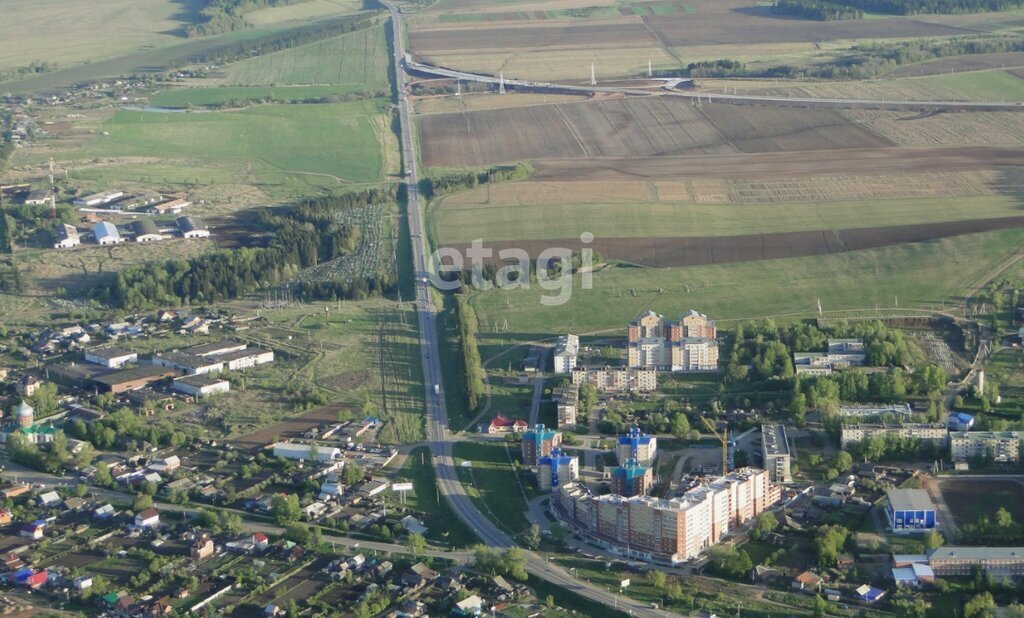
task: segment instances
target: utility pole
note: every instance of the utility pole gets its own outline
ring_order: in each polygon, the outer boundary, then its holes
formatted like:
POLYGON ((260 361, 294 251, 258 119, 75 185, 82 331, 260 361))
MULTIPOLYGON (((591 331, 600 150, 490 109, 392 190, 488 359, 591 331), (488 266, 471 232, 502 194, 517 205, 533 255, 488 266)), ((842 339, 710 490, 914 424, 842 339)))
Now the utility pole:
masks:
POLYGON ((596 86, 597 84, 595 68, 595 65, 592 61, 591 66, 591 70, 590 85, 592 86, 596 86))

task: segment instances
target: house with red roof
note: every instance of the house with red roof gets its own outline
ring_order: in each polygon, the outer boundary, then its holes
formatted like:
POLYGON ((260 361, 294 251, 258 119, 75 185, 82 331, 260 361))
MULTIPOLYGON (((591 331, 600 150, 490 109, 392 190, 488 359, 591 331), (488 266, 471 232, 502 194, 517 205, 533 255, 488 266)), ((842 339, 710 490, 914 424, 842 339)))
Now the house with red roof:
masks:
POLYGON ((520 433, 526 431, 528 427, 527 421, 520 419, 512 419, 498 413, 492 420, 488 428, 487 433, 491 434, 504 433, 520 433))

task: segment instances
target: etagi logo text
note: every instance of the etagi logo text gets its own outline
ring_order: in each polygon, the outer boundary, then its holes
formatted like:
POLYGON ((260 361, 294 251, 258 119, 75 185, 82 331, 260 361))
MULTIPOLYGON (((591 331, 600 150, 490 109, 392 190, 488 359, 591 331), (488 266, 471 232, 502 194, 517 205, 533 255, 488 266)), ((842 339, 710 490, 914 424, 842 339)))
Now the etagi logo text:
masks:
MULTIPOLYGON (((543 290, 555 292, 555 294, 541 294, 540 303, 546 306, 557 306, 565 304, 571 297, 573 286, 573 250, 566 247, 549 247, 539 253, 534 263, 526 250, 519 248, 504 248, 497 251, 484 245, 483 239, 475 239, 465 250, 465 256, 454 247, 442 247, 431 255, 430 283, 442 291, 455 291, 464 284, 457 276, 469 268, 469 284, 480 291, 496 287, 502 289, 531 289, 531 263, 535 264, 536 283, 543 290), (504 265, 499 268, 492 280, 484 277, 484 263, 495 258, 504 265), (444 275, 456 275, 449 278, 444 275)), ((581 278, 580 289, 592 290, 593 248, 585 245, 579 252, 580 259, 577 270, 581 278)), ((581 244, 588 245, 594 241, 594 235, 588 231, 580 235, 581 244)))

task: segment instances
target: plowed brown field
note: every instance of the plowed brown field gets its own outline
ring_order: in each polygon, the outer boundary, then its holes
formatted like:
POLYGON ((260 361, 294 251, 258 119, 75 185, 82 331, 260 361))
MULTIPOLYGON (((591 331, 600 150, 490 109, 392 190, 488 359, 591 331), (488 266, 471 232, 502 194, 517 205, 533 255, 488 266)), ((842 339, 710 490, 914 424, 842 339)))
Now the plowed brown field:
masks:
MULTIPOLYGON (((596 238, 589 246, 606 258, 654 267, 689 266, 812 256, 874 248, 905 243, 920 242, 980 232, 1024 227, 1024 217, 1001 218, 913 225, 837 230, 820 230, 734 236, 626 238, 596 238)), ((493 243, 489 246, 496 252, 506 248, 520 248, 535 256, 548 247, 567 247, 578 251, 582 246, 578 238, 534 241, 517 241, 493 243)), ((467 245, 453 244, 454 248, 464 251, 467 245)))
POLYGON ((428 166, 475 166, 520 160, 618 158, 853 148, 869 148, 890 145, 887 141, 833 111, 709 104, 696 108, 688 101, 666 97, 647 97, 459 113, 424 115, 419 120, 423 162, 428 166))
POLYGON ((534 180, 585 181, 602 180, 675 179, 691 177, 785 177, 838 174, 857 174, 991 169, 1006 166, 1019 166, 1024 159, 1024 149, 965 147, 924 149, 902 148, 858 149, 751 154, 731 154, 708 156, 655 157, 576 160, 542 160, 535 164, 534 180))

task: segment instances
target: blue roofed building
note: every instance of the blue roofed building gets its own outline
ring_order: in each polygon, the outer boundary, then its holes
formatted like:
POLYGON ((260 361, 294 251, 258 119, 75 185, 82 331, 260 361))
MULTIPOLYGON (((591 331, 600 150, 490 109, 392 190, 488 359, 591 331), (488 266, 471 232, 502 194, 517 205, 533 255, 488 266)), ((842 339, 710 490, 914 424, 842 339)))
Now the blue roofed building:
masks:
POLYGON ((547 492, 566 483, 575 482, 579 476, 578 457, 566 455, 561 448, 554 448, 549 456, 540 457, 538 467, 538 483, 541 490, 547 492))
POLYGON ((92 226, 93 234, 98 245, 107 245, 118 244, 124 242, 124 238, 120 236, 116 226, 109 222, 101 221, 96 223, 92 226))
POLYGON ((613 494, 627 497, 647 495, 653 483, 653 474, 651 468, 639 464, 633 460, 627 460, 624 465, 614 468, 611 475, 611 490, 613 494))
POLYGON ((894 532, 910 532, 934 529, 937 525, 936 508, 926 490, 919 489, 889 489, 887 492, 888 504, 886 508, 886 512, 889 525, 894 532))
POLYGON ((619 437, 616 447, 616 456, 620 464, 631 460, 642 466, 650 466, 654 461, 657 450, 657 438, 644 433, 637 427, 632 427, 628 433, 619 437))
POLYGON ((962 412, 953 412, 947 416, 947 426, 950 431, 968 431, 972 429, 976 420, 972 415, 962 412))
POLYGON ((560 431, 546 428, 543 424, 537 424, 531 429, 523 433, 522 442, 522 459, 525 466, 534 467, 538 465, 541 458, 550 456, 553 450, 562 444, 562 436, 560 431))

